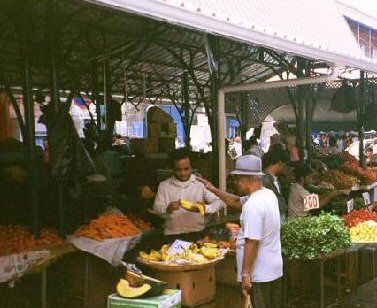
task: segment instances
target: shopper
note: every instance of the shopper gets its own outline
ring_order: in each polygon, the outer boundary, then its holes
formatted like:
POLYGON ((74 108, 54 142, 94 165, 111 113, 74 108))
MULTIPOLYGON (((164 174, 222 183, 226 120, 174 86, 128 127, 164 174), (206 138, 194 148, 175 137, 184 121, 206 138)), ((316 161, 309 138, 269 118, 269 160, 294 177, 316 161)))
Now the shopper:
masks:
POLYGON ((249 140, 250 147, 247 151, 246 153, 249 155, 253 155, 261 159, 263 158, 264 152, 260 146, 258 142, 258 138, 255 136, 251 136, 249 140))
POLYGON ((261 160, 254 156, 248 155, 237 158, 235 170, 231 173, 236 176, 236 182, 237 188, 241 194, 249 195, 249 198, 243 206, 240 218, 241 228, 237 241, 237 259, 238 281, 242 282, 242 292, 245 299, 251 295, 252 308, 260 308, 281 307, 282 302, 281 291, 283 268, 280 237, 280 217, 277 198, 272 191, 263 187, 262 180, 263 175, 262 170, 261 160))
POLYGON ((286 220, 287 214, 287 203, 282 193, 282 186, 280 181, 278 177, 281 175, 286 167, 286 164, 290 161, 290 157, 289 153, 281 148, 276 148, 267 152, 263 157, 263 167, 265 172, 265 176, 263 178, 263 183, 265 187, 273 191, 278 200, 280 215, 282 224, 286 220))
POLYGON ((165 181, 161 182, 158 189, 153 208, 156 213, 168 215, 165 224, 164 234, 175 236, 186 234, 185 237, 180 236, 179 239, 188 239, 200 236, 200 232, 204 229, 205 224, 204 217, 199 213, 188 211, 184 209, 180 206, 180 200, 187 200, 197 202, 202 202, 206 204, 206 213, 217 213, 223 206, 221 200, 205 188, 203 184, 197 180, 196 176, 192 174, 192 164, 189 151, 186 149, 178 149, 171 154, 171 160, 174 176, 165 181))

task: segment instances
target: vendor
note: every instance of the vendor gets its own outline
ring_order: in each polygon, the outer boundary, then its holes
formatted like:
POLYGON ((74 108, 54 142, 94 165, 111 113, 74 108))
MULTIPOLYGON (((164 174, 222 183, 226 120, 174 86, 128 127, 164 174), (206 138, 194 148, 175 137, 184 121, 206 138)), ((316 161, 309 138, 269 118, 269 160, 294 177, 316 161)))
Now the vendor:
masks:
MULTIPOLYGON (((161 214, 167 213, 168 216, 165 222, 165 235, 175 235, 193 233, 199 234, 205 228, 205 221, 203 216, 197 212, 193 212, 183 209, 180 204, 180 200, 187 200, 195 202, 202 202, 206 204, 206 213, 217 213, 223 206, 222 201, 212 193, 204 187, 203 183, 199 182, 192 173, 192 163, 189 151, 185 149, 178 149, 172 153, 171 160, 174 176, 160 183, 153 207, 155 212, 161 214)), ((187 235, 186 237, 178 237, 181 239, 188 239, 187 235)))
MULTIPOLYGON (((305 166, 297 166, 293 171, 295 178, 295 182, 291 186, 290 194, 288 204, 288 218, 297 218, 304 217, 309 215, 310 211, 305 211, 304 206, 304 198, 312 193, 305 189, 305 177, 311 174, 311 169, 305 166)), ((327 205, 331 201, 343 193, 337 190, 334 190, 328 194, 319 197, 319 207, 321 208, 327 205)))

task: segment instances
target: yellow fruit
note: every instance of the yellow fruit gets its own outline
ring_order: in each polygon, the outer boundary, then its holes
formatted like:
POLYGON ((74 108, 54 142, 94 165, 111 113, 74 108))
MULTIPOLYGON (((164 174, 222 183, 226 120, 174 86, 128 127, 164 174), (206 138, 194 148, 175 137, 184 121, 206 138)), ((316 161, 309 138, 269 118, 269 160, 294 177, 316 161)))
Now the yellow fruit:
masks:
POLYGON ((143 295, 151 289, 150 285, 145 283, 140 287, 134 288, 129 286, 129 284, 127 280, 121 279, 118 283, 116 287, 116 289, 118 293, 121 297, 130 298, 134 298, 139 297, 143 295))
POLYGON ((194 202, 187 200, 181 200, 180 203, 183 208, 189 211, 199 211, 204 217, 206 210, 206 208, 204 203, 198 202, 194 202))

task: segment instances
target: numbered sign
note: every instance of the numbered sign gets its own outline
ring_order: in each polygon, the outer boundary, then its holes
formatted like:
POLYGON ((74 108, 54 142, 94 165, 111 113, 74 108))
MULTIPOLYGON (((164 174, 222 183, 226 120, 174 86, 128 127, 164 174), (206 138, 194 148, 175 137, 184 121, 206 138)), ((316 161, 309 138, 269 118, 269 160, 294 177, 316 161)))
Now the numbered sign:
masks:
POLYGON ((189 249, 192 243, 180 240, 177 239, 177 241, 176 239, 168 250, 167 253, 170 254, 178 254, 183 253, 189 249))
POLYGON ((368 192, 364 192, 363 194, 362 192, 362 195, 364 199, 365 205, 370 205, 371 201, 370 200, 370 196, 368 192))
POLYGON ((305 211, 309 211, 313 209, 319 208, 319 196, 316 194, 309 194, 311 195, 307 195, 304 199, 304 209, 305 211))
POLYGON ((354 206, 354 200, 352 199, 348 201, 347 202, 347 211, 349 214, 352 210, 353 212, 354 206))

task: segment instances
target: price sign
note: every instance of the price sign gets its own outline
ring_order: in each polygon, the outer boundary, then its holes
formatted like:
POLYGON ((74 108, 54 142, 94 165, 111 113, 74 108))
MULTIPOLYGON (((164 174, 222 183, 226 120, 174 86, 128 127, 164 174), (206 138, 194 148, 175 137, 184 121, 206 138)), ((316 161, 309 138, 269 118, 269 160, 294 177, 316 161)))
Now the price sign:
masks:
POLYGON ((314 209, 319 208, 319 198, 317 194, 311 194, 306 196, 305 195, 304 202, 304 210, 307 211, 314 209))
POLYGON ((177 241, 176 239, 168 250, 167 253, 170 254, 178 254, 183 253, 189 249, 192 243, 180 240, 177 239, 177 241))
POLYGON ((375 188, 374 186, 373 193, 373 201, 376 202, 377 200, 377 185, 375 188))
POLYGON ((363 198, 364 198, 365 205, 369 205, 371 203, 370 198, 370 196, 368 192, 363 192, 365 193, 362 193, 363 198))
POLYGON ((353 212, 354 204, 354 200, 352 199, 348 201, 347 202, 347 211, 349 214, 352 210, 353 212))

